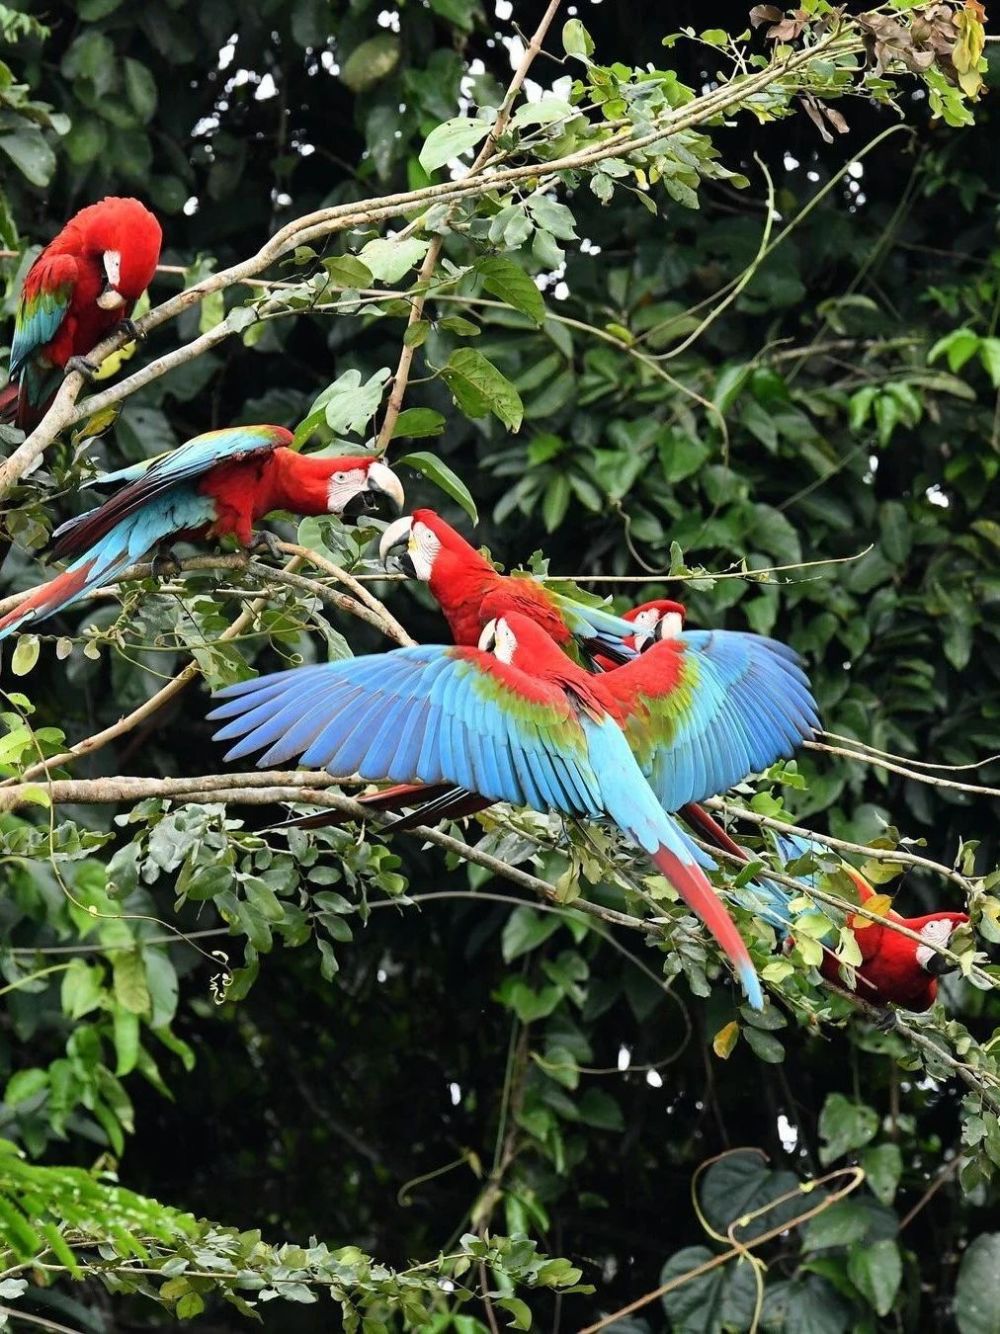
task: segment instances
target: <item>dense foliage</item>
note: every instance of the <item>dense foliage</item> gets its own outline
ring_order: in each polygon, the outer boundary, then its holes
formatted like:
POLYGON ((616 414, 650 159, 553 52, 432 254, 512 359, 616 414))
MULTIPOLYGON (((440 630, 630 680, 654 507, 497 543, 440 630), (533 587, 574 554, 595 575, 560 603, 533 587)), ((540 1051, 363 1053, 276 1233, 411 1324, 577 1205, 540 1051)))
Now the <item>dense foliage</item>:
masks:
MULTIPOLYGON (((87 406, 1 501, 14 547, 2 570, 4 597, 42 578, 39 553, 54 522, 86 507, 81 481, 225 423, 281 422, 310 444, 386 444, 414 503, 437 505, 506 565, 613 581, 585 586, 624 607, 646 595, 683 596, 692 622, 777 634, 804 654, 834 742, 737 794, 740 839, 773 863, 765 820, 784 815, 866 849, 852 859, 908 913, 968 905, 975 923, 936 1010, 886 1031, 869 1011, 820 984, 812 942, 852 894, 831 853, 785 957, 766 923, 737 908, 772 996, 761 1016, 745 1010, 703 934, 609 832, 508 810, 448 830, 464 849, 347 830, 261 834, 277 809, 197 777, 226 771, 205 716, 209 686, 281 665, 386 647, 384 634, 331 605, 331 563, 371 576, 374 528, 311 520, 277 530, 320 555, 298 586, 263 561, 197 562, 164 583, 147 577, 41 625, 4 654, 0 716, 0 1079, 0 1322, 19 1311, 95 1332, 196 1316, 237 1329, 253 1311, 276 1329, 404 1329, 580 1328, 664 1285, 670 1289, 608 1328, 641 1331, 995 1329, 999 1305, 995 1167, 1000 1161, 996 970, 976 950, 1000 939, 991 802, 1000 767, 1000 652, 991 611, 1000 597, 1000 518, 991 485, 1000 466, 1000 181, 979 6, 893 4, 840 28, 824 0, 795 11, 721 9, 672 6, 669 22, 697 28, 667 37, 658 6, 594 5, 558 13, 495 142, 487 133, 541 10, 469 0, 330 7, 321 0, 171 0, 158 6, 84 0, 73 6, 0 6, 0 139, 6 316, 35 250, 75 208, 112 191, 142 195, 163 219, 166 243, 153 305, 256 252, 276 230, 316 210, 342 207, 348 223, 294 243, 258 285, 223 286, 118 355, 94 394, 200 337, 194 354, 95 416, 87 406), (493 182, 368 216, 365 200, 447 184, 484 146, 497 155, 493 182), (387 408, 402 347, 414 357, 402 414, 387 408), (490 857, 535 877, 511 884, 490 857)), ((440 640, 444 628, 420 589, 369 583, 416 639, 440 640)))

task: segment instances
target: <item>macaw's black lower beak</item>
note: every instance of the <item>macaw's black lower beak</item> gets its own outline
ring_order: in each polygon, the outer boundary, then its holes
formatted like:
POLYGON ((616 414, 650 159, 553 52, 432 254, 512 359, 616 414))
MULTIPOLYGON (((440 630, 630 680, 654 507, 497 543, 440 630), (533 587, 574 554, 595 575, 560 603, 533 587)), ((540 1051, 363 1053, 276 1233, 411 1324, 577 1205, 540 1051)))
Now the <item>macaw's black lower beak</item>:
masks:
POLYGON ((358 492, 347 501, 342 511, 342 516, 350 518, 356 518, 362 515, 376 512, 379 506, 379 494, 367 489, 358 492))
POLYGON ((925 970, 934 977, 941 977, 949 974, 957 970, 959 966, 956 962, 942 954, 934 953, 925 966, 925 970))
POLYGON ((395 562, 400 572, 406 575, 407 579, 416 579, 416 570, 412 559, 408 552, 404 550, 399 553, 395 558, 395 562))

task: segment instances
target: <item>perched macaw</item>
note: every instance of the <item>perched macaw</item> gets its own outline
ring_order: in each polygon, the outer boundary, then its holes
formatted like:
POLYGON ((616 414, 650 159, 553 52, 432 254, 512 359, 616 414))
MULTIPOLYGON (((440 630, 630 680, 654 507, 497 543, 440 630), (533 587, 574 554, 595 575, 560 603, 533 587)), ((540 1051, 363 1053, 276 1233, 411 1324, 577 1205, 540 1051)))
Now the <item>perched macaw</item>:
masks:
POLYGON ((638 652, 632 645, 635 627, 603 606, 590 606, 561 594, 535 578, 499 575, 491 563, 435 512, 425 507, 395 521, 383 533, 378 554, 387 568, 393 551, 405 544, 406 551, 397 558, 400 567, 416 579, 427 582, 444 615, 456 644, 475 646, 486 622, 507 610, 527 615, 544 629, 559 646, 568 647, 574 640, 588 659, 599 650, 620 663, 628 660, 638 652), (493 594, 491 614, 483 614, 483 602, 493 594))
MULTIPOLYGON (((910 1011, 923 1012, 932 1006, 937 995, 939 977, 954 970, 956 965, 932 946, 948 946, 956 927, 970 922, 966 913, 945 911, 909 918, 889 910, 884 919, 900 924, 919 934, 928 943, 921 944, 869 918, 849 913, 845 924, 854 930, 862 961, 855 969, 857 995, 870 1003, 883 1006, 892 1003, 910 1011)), ((789 906, 796 893, 778 882, 754 881, 739 893, 741 900, 774 926, 789 947, 795 918, 789 906)), ((781 835, 775 840, 784 862, 793 862, 811 852, 829 856, 825 846, 797 836, 781 835)), ((826 979, 842 987, 841 965, 833 951, 836 935, 820 941, 824 948, 820 971, 826 979)), ((861 873, 845 862, 840 865, 856 885, 859 904, 866 905, 876 893, 861 873)), ((819 874, 815 872, 799 877, 806 884, 814 884, 819 874)), ((831 909, 819 904, 823 913, 830 915, 831 909)), ((745 859, 749 854, 738 849, 745 859)))
POLYGON ((746 946, 701 869, 715 864, 688 839, 667 813, 706 791, 724 790, 745 773, 762 768, 762 756, 794 747, 817 723, 806 680, 788 649, 761 637, 722 632, 704 634, 697 648, 666 640, 612 675, 592 676, 575 664, 532 619, 512 611, 486 625, 476 647, 421 646, 284 672, 225 688, 212 718, 228 720, 216 739, 241 738, 226 755, 233 760, 265 747, 259 766, 301 757, 302 763, 373 780, 448 784, 487 799, 580 816, 608 816, 644 850, 707 926, 732 962, 753 1006, 763 1002, 746 946))
POLYGON ((293 435, 281 426, 259 425, 233 427, 201 434, 170 453, 111 474, 100 480, 125 482, 104 504, 62 525, 54 535, 51 556, 73 560, 64 572, 32 591, 0 621, 0 639, 26 623, 52 614, 170 540, 233 537, 247 549, 255 543, 254 523, 272 511, 287 510, 300 515, 341 514, 372 501, 378 493, 388 496, 398 510, 405 501, 401 484, 387 465, 373 456, 325 457, 304 456, 289 448, 293 435))
POLYGON ((129 319, 135 304, 153 277, 159 259, 162 236, 160 223, 144 205, 134 198, 108 197, 79 211, 41 252, 26 275, 16 316, 9 371, 10 382, 0 393, 0 420, 14 422, 25 431, 38 423, 55 392, 65 368, 93 372, 85 356, 118 325, 129 319))

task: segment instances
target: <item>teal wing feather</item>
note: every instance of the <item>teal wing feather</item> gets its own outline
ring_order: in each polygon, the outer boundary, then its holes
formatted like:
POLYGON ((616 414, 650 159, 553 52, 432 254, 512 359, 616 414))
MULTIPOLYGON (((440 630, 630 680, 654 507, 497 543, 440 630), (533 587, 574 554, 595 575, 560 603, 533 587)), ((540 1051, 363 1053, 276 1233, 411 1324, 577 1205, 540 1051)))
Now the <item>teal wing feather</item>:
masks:
POLYGON ((77 263, 71 256, 59 255, 48 257, 43 252, 28 272, 16 314, 10 361, 10 373, 13 378, 25 365, 36 351, 53 339, 58 332, 69 308, 78 273, 77 263))
POLYGON ((268 453, 290 442, 291 434, 278 426, 260 425, 232 427, 206 433, 193 438, 177 449, 150 461, 125 470, 129 477, 128 483, 101 506, 61 526, 54 535, 51 554, 54 559, 74 558, 92 547, 124 519, 179 485, 193 482, 220 464, 237 462, 268 453))
POLYGON ((626 735, 644 773, 665 808, 671 811, 725 791, 783 757, 789 757, 820 728, 816 705, 806 676, 794 651, 772 639, 742 632, 694 631, 658 644, 633 661, 601 678, 622 708, 626 735))
POLYGON ((635 635, 635 626, 612 612, 608 607, 588 605, 549 588, 548 595, 558 608, 573 636, 589 650, 610 652, 623 660, 636 657, 636 649, 625 647, 623 641, 635 635))
POLYGON ((399 782, 451 783, 496 801, 586 815, 602 813, 600 784, 590 763, 586 735, 566 693, 472 648, 421 646, 279 673, 225 688, 215 696, 223 702, 210 716, 227 722, 215 736, 220 740, 237 740, 226 758, 236 759, 265 748, 258 765, 281 763, 298 756, 303 764, 327 769, 330 773, 399 782))

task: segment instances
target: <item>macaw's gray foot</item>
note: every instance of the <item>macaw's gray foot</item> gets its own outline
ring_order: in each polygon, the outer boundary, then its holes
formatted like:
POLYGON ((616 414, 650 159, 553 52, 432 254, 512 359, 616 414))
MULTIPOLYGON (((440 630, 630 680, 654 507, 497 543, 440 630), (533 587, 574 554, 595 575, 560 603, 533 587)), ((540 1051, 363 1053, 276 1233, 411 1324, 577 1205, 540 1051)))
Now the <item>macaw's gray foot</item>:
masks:
POLYGON ((99 367, 84 357, 80 356, 73 356, 66 362, 65 367, 66 372, 79 372, 89 384, 93 381, 99 371, 99 367))
POLYGON ((251 554, 268 555, 277 562, 285 557, 280 545, 280 540, 270 530, 261 530, 253 534, 251 543, 248 549, 251 554))

